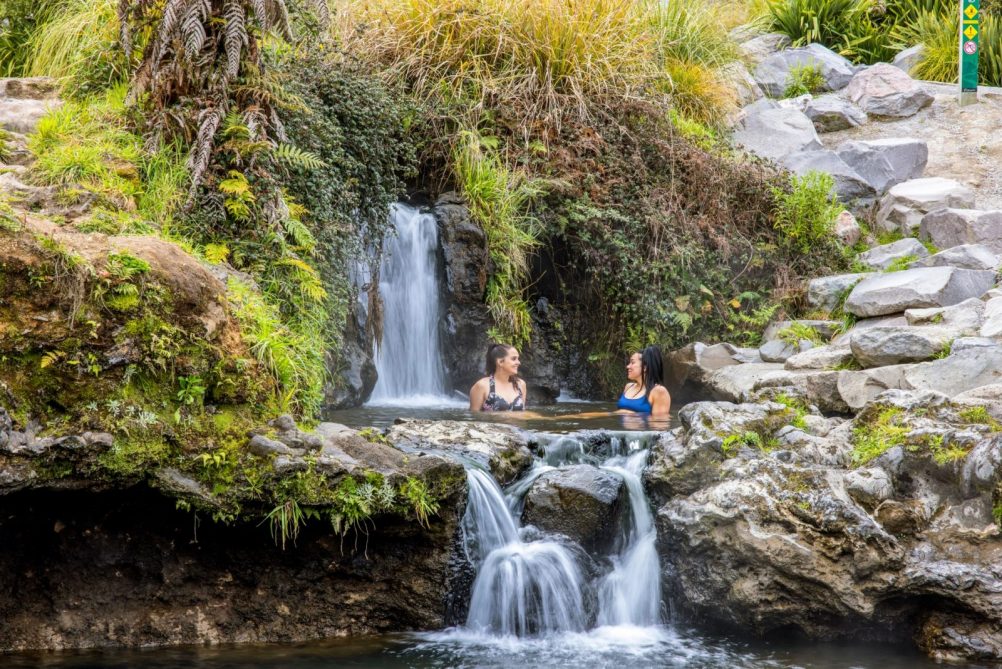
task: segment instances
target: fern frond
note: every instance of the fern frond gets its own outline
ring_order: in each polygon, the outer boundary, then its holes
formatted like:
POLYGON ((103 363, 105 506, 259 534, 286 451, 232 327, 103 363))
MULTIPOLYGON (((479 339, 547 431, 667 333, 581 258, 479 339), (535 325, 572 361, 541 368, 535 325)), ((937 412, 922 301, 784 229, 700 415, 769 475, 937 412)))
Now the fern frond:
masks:
MULTIPOLYGON (((284 0, 269 0, 269 5, 272 11, 270 15, 274 17, 274 23, 278 28, 283 37, 290 42, 294 40, 288 9, 284 0)), ((267 27, 270 29, 271 25, 267 27)))
POLYGON ((269 23, 265 0, 250 0, 252 12, 259 26, 262 30, 267 31, 269 27, 269 23))
POLYGON ((315 170, 324 167, 326 164, 323 160, 313 153, 304 150, 292 144, 278 144, 272 151, 273 157, 291 166, 299 167, 309 170, 315 170))
POLYGON ((296 246, 300 247, 306 254, 311 254, 315 248, 316 242, 312 233, 306 225, 302 221, 297 218, 289 217, 283 223, 283 227, 296 246))
POLYGON ((245 23, 245 14, 242 2, 238 0, 225 0, 224 13, 226 22, 224 46, 227 62, 225 73, 227 78, 231 80, 236 78, 239 73, 242 51, 243 47, 247 44, 248 36, 245 23))
POLYGON ((204 46, 206 38, 206 33, 204 24, 208 19, 211 10, 208 0, 195 0, 188 8, 181 29, 185 53, 189 59, 194 59, 204 46))
MULTIPOLYGON (((224 110, 220 107, 211 107, 200 112, 199 129, 188 158, 187 167, 191 175, 191 184, 188 198, 190 203, 194 197, 208 167, 211 158, 214 137, 223 117, 224 110)), ((226 101, 220 101, 223 105, 226 101)))
POLYGON ((148 59, 151 68, 150 77, 155 79, 160 62, 166 52, 167 46, 173 39, 182 19, 188 0, 167 0, 163 10, 162 18, 156 30, 148 59))
POLYGON ((119 41, 125 55, 126 63, 131 63, 133 47, 130 17, 131 11, 131 0, 119 0, 116 11, 119 24, 119 41))
POLYGON ((313 5, 318 19, 321 25, 326 28, 330 26, 330 9, 326 0, 312 0, 311 4, 313 5))

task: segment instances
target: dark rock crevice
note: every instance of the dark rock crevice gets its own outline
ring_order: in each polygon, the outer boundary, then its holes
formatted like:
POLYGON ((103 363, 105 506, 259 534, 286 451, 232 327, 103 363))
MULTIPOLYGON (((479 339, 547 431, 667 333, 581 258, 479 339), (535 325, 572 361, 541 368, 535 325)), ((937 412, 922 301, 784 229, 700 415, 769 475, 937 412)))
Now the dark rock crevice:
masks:
POLYGON ((400 517, 374 517, 367 532, 338 537, 324 521, 311 521, 286 551, 274 545, 266 526, 249 523, 221 524, 176 508, 174 500, 141 485, 126 489, 100 492, 28 490, 0 497, 0 546, 17 548, 0 552, 0 651, 125 646, 135 647, 204 643, 293 641, 393 631, 442 628, 446 623, 447 595, 462 572, 449 562, 455 553, 463 505, 459 499, 449 499, 428 529, 400 517))

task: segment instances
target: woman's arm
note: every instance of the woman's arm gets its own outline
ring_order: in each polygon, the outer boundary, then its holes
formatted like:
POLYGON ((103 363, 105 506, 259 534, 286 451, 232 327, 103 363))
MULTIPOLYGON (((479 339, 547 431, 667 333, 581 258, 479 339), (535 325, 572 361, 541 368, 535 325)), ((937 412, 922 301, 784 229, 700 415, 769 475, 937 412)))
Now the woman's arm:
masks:
POLYGON ((651 390, 650 397, 650 401, 652 406, 651 417, 667 417, 670 415, 671 399, 670 395, 665 387, 660 385, 651 390))
POLYGON ((518 382, 520 387, 520 391, 522 396, 523 406, 524 408, 528 406, 527 395, 527 386, 525 381, 520 379, 518 382))
POLYGON ((480 412, 486 399, 487 393, 487 385, 482 379, 474 384, 470 391, 470 412, 480 412))

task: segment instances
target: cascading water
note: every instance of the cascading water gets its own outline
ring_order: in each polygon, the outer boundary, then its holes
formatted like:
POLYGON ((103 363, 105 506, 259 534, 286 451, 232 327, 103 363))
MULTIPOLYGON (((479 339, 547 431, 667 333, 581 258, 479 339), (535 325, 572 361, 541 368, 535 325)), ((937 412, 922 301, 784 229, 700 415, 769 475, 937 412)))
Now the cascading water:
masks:
POLYGON ((521 637, 533 634, 582 631, 585 627, 585 613, 582 595, 582 577, 575 560, 564 546, 554 541, 525 542, 520 538, 515 521, 498 486, 488 474, 478 470, 468 470, 468 480, 470 492, 465 527, 468 537, 471 530, 477 532, 475 549, 471 551, 467 542, 467 551, 475 561, 479 560, 477 577, 474 583, 467 624, 469 629, 490 634, 521 637))
MULTIPOLYGON (((629 497, 630 515, 625 540, 617 554, 606 556, 613 567, 593 585, 597 594, 597 611, 587 612, 585 594, 592 586, 584 577, 576 554, 564 542, 548 539, 518 526, 523 499, 539 476, 571 461, 581 461, 584 450, 580 442, 569 448, 567 438, 553 443, 545 464, 540 461, 508 490, 507 500, 491 476, 477 468, 468 470, 469 500, 463 526, 467 555, 477 569, 466 627, 467 631, 502 637, 544 636, 552 633, 585 631, 592 619, 600 628, 629 627, 654 629, 660 623, 660 567, 655 547, 656 531, 640 478, 647 461, 647 453, 636 440, 627 446, 628 455, 614 455, 600 464, 602 469, 621 478, 629 497)), ((613 454, 624 450, 622 441, 611 444, 613 454)))
POLYGON ((438 328, 440 313, 436 258, 438 244, 437 225, 434 216, 398 203, 390 209, 394 232, 387 237, 380 269, 380 294, 383 305, 383 327, 376 360, 378 379, 369 402, 374 405, 442 405, 447 391, 439 343, 438 328))
POLYGON ((640 477, 646 464, 648 452, 644 450, 631 455, 613 457, 601 467, 620 476, 623 480, 628 492, 631 510, 631 525, 629 539, 623 551, 613 558, 614 568, 604 579, 599 588, 599 607, 598 624, 603 625, 623 625, 650 626, 658 623, 660 607, 660 567, 655 545, 656 533, 652 515, 644 493, 640 477))

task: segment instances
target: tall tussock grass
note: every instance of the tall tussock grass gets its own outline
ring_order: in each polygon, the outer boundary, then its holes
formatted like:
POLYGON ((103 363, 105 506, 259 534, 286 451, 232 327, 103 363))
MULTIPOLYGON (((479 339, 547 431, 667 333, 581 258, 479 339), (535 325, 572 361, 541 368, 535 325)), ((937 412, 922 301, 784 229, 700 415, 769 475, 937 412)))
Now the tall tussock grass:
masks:
MULTIPOLYGON (((702 80, 715 79, 717 66, 734 58, 734 52, 716 23, 711 10, 678 0, 345 0, 339 10, 338 37, 348 50, 390 66, 420 98, 453 104, 465 118, 475 117, 489 109, 507 109, 524 119, 557 120, 568 111, 585 118, 596 107, 625 99, 647 97, 657 93, 684 94, 679 85, 672 86, 672 68, 679 73, 687 64, 701 70, 702 80)), ((718 115, 728 110, 705 109, 703 114, 718 115)), ((701 82, 702 87, 719 96, 719 91, 701 82)), ((726 107, 726 96, 713 101, 726 107)))

